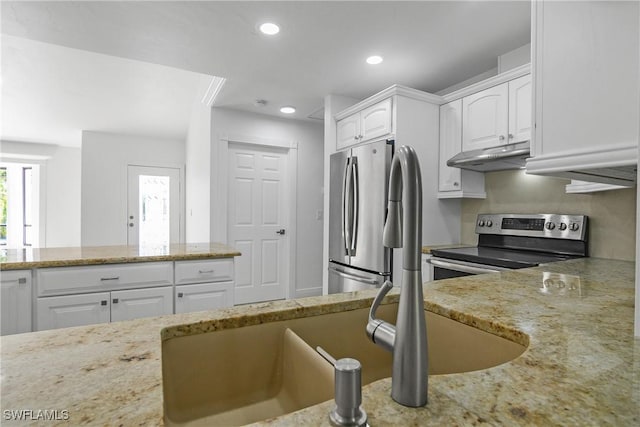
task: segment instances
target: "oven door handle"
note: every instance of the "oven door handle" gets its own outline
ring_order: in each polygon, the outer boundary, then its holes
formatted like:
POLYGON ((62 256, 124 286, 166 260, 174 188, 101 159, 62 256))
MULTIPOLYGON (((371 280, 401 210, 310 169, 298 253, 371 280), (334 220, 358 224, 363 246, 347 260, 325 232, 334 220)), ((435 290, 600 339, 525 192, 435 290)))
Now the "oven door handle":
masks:
POLYGON ((499 267, 489 268, 484 268, 468 265, 448 262, 437 259, 432 258, 428 261, 435 267, 443 268, 451 270, 474 274, 497 273, 505 270, 499 267))

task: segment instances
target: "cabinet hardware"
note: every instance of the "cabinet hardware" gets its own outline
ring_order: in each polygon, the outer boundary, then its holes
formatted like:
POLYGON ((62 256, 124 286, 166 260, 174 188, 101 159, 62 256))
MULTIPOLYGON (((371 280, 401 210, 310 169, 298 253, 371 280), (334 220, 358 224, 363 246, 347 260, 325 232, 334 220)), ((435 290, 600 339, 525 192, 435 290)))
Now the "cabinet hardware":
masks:
POLYGON ((115 304, 119 302, 119 299, 117 298, 115 298, 111 301, 115 304))
POLYGON ((277 231, 276 230, 276 234, 285 235, 285 229, 281 229, 277 231))
POLYGON ((177 296, 180 298, 184 297, 183 296, 183 293, 181 292, 179 292, 177 296))
POLYGON ((510 134, 508 135, 509 139, 513 139, 514 137, 514 135, 512 134, 510 134))
POLYGON ((201 274, 211 274, 215 272, 216 271, 212 269, 210 270, 199 270, 198 273, 201 274))
POLYGON ((499 138, 500 141, 504 141, 505 137, 504 135, 500 135, 499 138))
POLYGON ((452 184, 456 187, 460 186, 459 185, 459 182, 455 182, 452 184))
POLYGON ((108 300, 102 300, 101 302, 101 306, 106 306, 108 302, 106 301, 108 300))
POLYGON ((119 276, 114 276, 116 277, 110 277, 102 278, 99 280, 104 281, 110 281, 119 280, 119 276))
POLYGON ((27 280, 26 278, 19 278, 18 280, 18 284, 26 284, 27 280))
POLYGON ((134 227, 134 223, 129 223, 129 227, 134 227))

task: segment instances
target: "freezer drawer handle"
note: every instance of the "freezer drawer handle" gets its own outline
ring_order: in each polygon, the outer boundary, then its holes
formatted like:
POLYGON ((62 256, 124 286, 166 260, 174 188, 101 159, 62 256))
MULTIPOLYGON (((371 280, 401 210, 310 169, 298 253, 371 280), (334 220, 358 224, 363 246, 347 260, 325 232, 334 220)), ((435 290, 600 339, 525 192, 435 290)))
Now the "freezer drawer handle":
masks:
POLYGON ((338 269, 333 269, 334 272, 342 277, 366 283, 376 285, 380 283, 378 281, 374 279, 370 279, 366 277, 352 274, 346 272, 346 271, 338 269))

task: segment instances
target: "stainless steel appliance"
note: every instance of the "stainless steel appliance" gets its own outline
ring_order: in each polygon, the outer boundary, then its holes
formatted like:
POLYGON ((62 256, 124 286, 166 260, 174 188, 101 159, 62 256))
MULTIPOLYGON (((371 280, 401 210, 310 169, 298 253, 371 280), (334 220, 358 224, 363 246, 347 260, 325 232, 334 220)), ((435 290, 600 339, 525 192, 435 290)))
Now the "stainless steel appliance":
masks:
POLYGON ((479 214, 477 219, 475 232, 479 235, 477 246, 432 250, 431 262, 434 280, 537 266, 546 263, 588 256, 588 217, 583 215, 539 214, 479 214))
POLYGON ((333 154, 330 159, 329 263, 329 274, 328 293, 335 293, 380 287, 385 280, 391 278, 391 250, 383 246, 382 237, 385 219, 389 172, 394 144, 392 140, 380 140, 333 154))

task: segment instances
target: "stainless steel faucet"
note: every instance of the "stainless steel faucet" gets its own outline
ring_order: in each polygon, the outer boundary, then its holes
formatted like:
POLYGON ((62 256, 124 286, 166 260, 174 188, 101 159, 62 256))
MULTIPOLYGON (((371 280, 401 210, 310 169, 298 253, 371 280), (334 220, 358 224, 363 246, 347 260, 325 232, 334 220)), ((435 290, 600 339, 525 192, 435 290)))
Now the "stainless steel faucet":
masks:
POLYGON ((407 146, 401 146, 394 155, 390 172, 387 219, 384 226, 383 239, 384 246, 392 248, 403 248, 403 256, 402 281, 396 326, 375 317, 377 308, 385 296, 394 285, 387 280, 381 288, 372 304, 366 329, 370 340, 393 353, 392 389, 391 396, 395 401, 405 406, 418 407, 427 404, 428 369, 426 325, 423 304, 421 265, 422 227, 422 188, 420 167, 414 148, 407 146), (403 185, 405 198, 403 207, 403 185))

